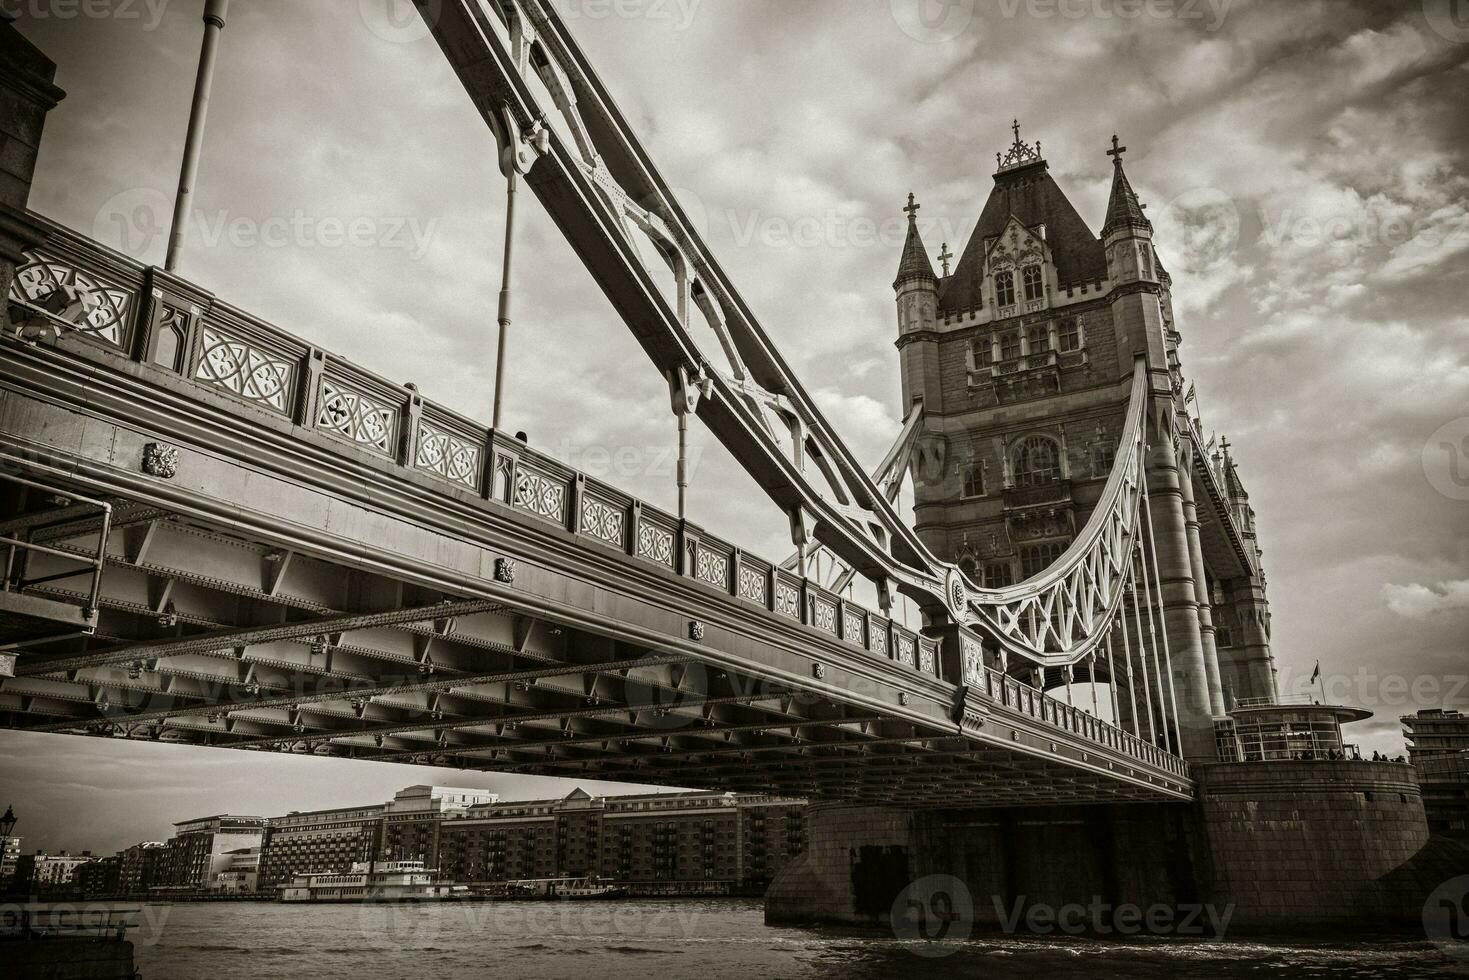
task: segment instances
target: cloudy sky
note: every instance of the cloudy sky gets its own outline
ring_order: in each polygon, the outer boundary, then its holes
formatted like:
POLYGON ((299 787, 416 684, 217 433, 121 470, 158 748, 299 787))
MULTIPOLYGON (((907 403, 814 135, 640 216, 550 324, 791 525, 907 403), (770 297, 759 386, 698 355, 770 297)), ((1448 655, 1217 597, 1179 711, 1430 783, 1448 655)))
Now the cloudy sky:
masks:
MULTIPOLYGON (((892 293, 906 193, 917 192, 927 243, 960 249, 982 206, 1012 118, 1042 144, 1054 175, 1092 227, 1100 226, 1110 167, 1103 153, 1114 130, 1130 148, 1126 167, 1157 227, 1158 251, 1173 275, 1186 370, 1196 382, 1206 427, 1229 437, 1260 518, 1283 689, 1300 692, 1319 657, 1332 696, 1378 713, 1355 733, 1367 747, 1401 752, 1396 716, 1420 706, 1469 706, 1469 318, 1463 299, 1469 286, 1469 24, 1445 4, 1079 0, 562 0, 556 5, 764 325, 860 457, 875 464, 895 435, 899 392, 892 293)), ((222 46, 183 274, 238 305, 481 420, 487 417, 504 197, 491 139, 431 38, 391 0, 235 0, 222 46)), ((25 34, 54 59, 68 97, 49 117, 31 207, 150 262, 161 262, 201 33, 202 0, 136 0, 93 18, 51 0, 2 0, 25 34)), ((27 846, 113 848, 166 834, 170 821, 221 810, 266 813, 377 800, 409 783, 450 780, 522 796, 564 792, 557 782, 0 732, 0 783, 21 810, 27 846)), ((667 508, 675 497, 668 451, 675 433, 661 381, 535 202, 524 207, 506 422, 562 458, 667 508)), ((713 440, 699 434, 690 516, 756 552, 783 556, 783 519, 713 440)))

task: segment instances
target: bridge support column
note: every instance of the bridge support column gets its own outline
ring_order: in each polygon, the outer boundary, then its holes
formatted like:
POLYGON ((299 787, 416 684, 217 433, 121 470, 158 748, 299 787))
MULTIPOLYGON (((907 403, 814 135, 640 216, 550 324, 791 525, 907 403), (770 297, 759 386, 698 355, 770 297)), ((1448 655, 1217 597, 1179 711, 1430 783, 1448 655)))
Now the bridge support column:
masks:
POLYGON ((767 923, 792 922, 833 922, 867 924, 888 922, 890 908, 913 877, 910 856, 913 812, 896 808, 815 803, 807 811, 807 848, 784 867, 766 891, 765 910, 767 923))
MULTIPOLYGON (((56 65, 23 38, 11 23, 0 20, 0 296, 8 296, 23 251, 43 243, 46 234, 26 213, 38 150, 46 115, 66 94, 53 84, 56 65)), ((9 316, 8 303, 0 302, 0 328, 8 333, 15 328, 9 316)))
POLYGON ((894 808, 822 804, 808 809, 808 849, 786 866, 766 894, 766 923, 833 922, 880 926, 895 925, 894 917, 922 916, 917 935, 938 937, 948 931, 937 915, 952 914, 956 922, 1013 928, 1016 919, 1037 908, 1057 910, 1065 906, 1173 905, 1193 901, 1197 891, 1193 857, 1192 810, 1188 805, 1143 804, 906 811, 894 808))
POLYGON ((1250 576, 1224 582, 1226 599, 1232 608, 1238 629, 1234 647, 1227 652, 1223 666, 1230 678, 1232 691, 1235 698, 1261 698, 1277 696, 1277 686, 1274 663, 1269 644, 1269 609, 1263 576, 1250 576))
POLYGON ((839 923, 889 927, 902 937, 963 940, 970 929, 1054 935, 1067 920, 1082 930, 1139 931, 1138 909, 1183 937, 1208 935, 1214 930, 1273 933, 1294 928, 1353 925, 1422 927, 1425 900, 1435 888, 1469 871, 1469 849, 1446 839, 1430 839, 1415 775, 1406 764, 1323 761, 1207 764, 1194 767, 1197 801, 1190 803, 1075 804, 1021 807, 905 810, 901 808, 821 803, 807 810, 808 848, 785 866, 766 893, 766 923, 839 923))
POLYGON ((1180 489, 1197 604, 1200 635, 1212 713, 1216 718, 1226 714, 1212 613, 1212 598, 1205 568, 1192 478, 1191 449, 1186 444, 1180 476, 1180 489))
POLYGON ((1191 559, 1178 460, 1170 433, 1154 431, 1151 435, 1153 444, 1149 452, 1146 476, 1158 573, 1158 583, 1177 705, 1181 754, 1189 760, 1210 761, 1216 758, 1210 690, 1205 663, 1193 564, 1191 559))

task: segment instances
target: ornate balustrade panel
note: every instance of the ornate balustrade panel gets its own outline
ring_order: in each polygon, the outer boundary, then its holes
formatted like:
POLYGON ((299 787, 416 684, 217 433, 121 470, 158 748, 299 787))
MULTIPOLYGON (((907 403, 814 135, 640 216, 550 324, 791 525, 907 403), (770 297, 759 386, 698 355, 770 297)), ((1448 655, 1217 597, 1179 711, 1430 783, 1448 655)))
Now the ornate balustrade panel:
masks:
POLYGON ((358 386, 330 372, 321 379, 317 399, 318 408, 314 422, 317 429, 388 456, 394 456, 399 436, 400 406, 388 401, 381 393, 364 390, 367 386, 358 386))
POLYGON ((425 404, 414 437, 413 467, 454 485, 478 492, 483 491, 484 461, 488 434, 486 430, 431 404, 425 404))
POLYGON ((736 594, 741 598, 755 603, 764 608, 771 608, 770 584, 771 580, 771 569, 769 564, 741 552, 737 571, 736 594))
POLYGON ((628 507, 589 490, 583 493, 580 504, 580 519, 582 535, 624 551, 627 545, 628 507))
POLYGON ((670 569, 675 568, 677 555, 676 544, 677 535, 674 527, 665 525, 649 517, 649 513, 645 510, 638 534, 636 555, 670 569))
POLYGON ((293 412, 298 364, 280 351, 242 337, 211 321, 206 321, 200 329, 199 351, 193 371, 193 380, 222 389, 244 400, 287 416, 293 412))
POLYGON ((568 483, 563 480, 528 463, 522 461, 516 464, 512 491, 511 504, 518 509, 561 525, 566 523, 567 515, 568 483))
POLYGON ((773 601, 773 611, 780 615, 799 621, 802 617, 801 600, 801 579, 780 571, 775 578, 773 601))
POLYGON ((135 271, 120 263, 112 270, 100 271, 96 258, 100 248, 67 249, 64 242, 26 251, 10 288, 8 301, 23 307, 56 330, 65 330, 122 351, 129 350, 134 325, 140 306, 141 284, 127 274, 135 271))
POLYGON ((812 585, 808 589, 809 624, 822 631, 835 636, 839 636, 838 623, 838 598, 812 585))
POLYGON ((733 549, 715 543, 706 538, 701 538, 694 549, 694 576, 697 580, 725 591, 730 590, 730 578, 733 549))
POLYGON ((842 636, 846 642, 865 648, 867 631, 866 614, 862 608, 854 603, 843 601, 841 606, 842 636))

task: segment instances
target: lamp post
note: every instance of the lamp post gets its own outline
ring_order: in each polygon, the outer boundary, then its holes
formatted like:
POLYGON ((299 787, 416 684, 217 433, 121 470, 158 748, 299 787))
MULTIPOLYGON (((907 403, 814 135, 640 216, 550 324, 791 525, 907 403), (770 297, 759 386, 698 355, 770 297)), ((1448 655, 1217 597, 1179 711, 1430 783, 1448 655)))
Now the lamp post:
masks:
POLYGON ((203 19, 205 27, 179 182, 165 261, 165 270, 175 272, 183 242, 194 186, 197 179, 204 128, 210 99, 215 61, 220 35, 225 25, 228 0, 206 0, 203 19))
POLYGON ((7 806, 5 813, 0 819, 0 838, 8 838, 12 836, 13 830, 18 820, 13 811, 13 806, 7 806))

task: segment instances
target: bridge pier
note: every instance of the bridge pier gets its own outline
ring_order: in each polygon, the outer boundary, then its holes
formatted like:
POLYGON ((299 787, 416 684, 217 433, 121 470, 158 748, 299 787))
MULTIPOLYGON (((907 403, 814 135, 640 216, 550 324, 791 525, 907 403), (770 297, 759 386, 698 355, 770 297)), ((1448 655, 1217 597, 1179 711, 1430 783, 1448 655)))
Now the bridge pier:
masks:
POLYGON ((1122 906, 1162 910, 1176 928, 1190 917, 1200 926, 1280 933, 1351 925, 1421 927, 1424 901, 1437 886, 1469 871, 1469 846, 1430 837, 1414 771, 1406 764, 1352 761, 1276 762, 1195 765, 1198 797, 1194 804, 1147 803, 942 810, 824 804, 811 807, 807 818, 808 849, 784 868, 766 894, 767 923, 829 922, 883 927, 916 910, 926 916, 922 936, 941 934, 934 913, 948 911, 981 927, 1023 931, 1064 909, 1086 908, 1086 924, 1117 925, 1122 906))

